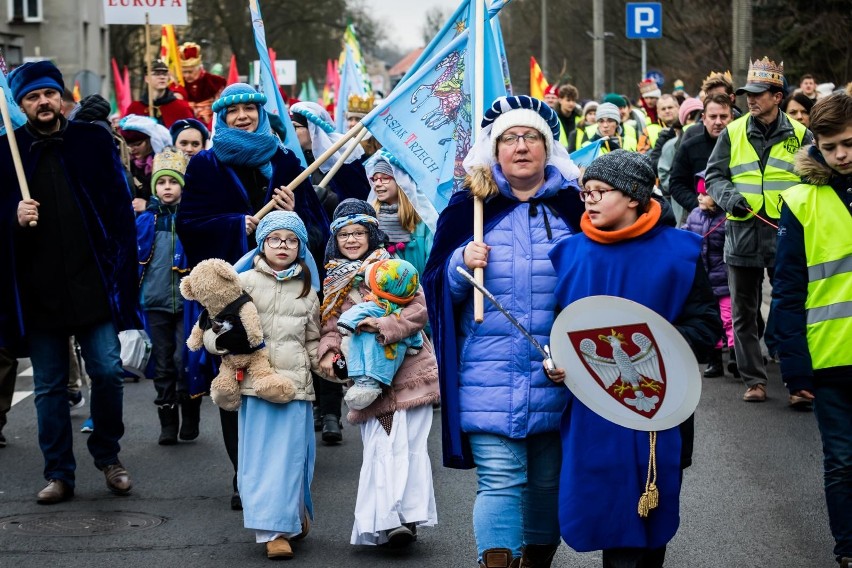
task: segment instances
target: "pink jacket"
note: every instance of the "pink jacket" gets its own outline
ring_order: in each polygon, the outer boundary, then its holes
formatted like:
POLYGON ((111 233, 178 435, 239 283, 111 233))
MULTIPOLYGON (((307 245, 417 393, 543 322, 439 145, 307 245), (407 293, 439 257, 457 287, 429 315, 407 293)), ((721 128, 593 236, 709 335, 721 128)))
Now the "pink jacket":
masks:
MULTIPOLYGON (((408 355, 395 376, 390 389, 383 389, 383 394, 373 403, 362 411, 350 410, 346 418, 353 424, 362 423, 372 418, 405 409, 433 403, 440 399, 437 366, 433 345, 425 336, 423 349, 414 355, 408 355)), ((396 342, 424 329, 428 319, 425 298, 421 287, 411 303, 404 307, 399 317, 392 315, 378 318, 379 341, 384 344, 396 342)), ((342 337, 337 328, 337 317, 329 319, 322 327, 318 355, 320 359, 328 352, 341 353, 342 337)), ((341 313, 356 304, 351 295, 344 300, 341 309, 341 313)), ((368 288, 362 281, 358 291, 362 297, 369 293, 368 288)))

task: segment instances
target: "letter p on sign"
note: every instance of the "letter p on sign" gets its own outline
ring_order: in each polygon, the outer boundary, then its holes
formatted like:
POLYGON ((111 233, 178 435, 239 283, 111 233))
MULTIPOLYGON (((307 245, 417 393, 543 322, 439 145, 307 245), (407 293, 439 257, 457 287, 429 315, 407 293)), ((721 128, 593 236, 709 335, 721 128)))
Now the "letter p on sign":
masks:
POLYGON ((644 2, 640 3, 626 3, 626 37, 630 39, 653 39, 662 37, 662 7, 660 2, 644 2))

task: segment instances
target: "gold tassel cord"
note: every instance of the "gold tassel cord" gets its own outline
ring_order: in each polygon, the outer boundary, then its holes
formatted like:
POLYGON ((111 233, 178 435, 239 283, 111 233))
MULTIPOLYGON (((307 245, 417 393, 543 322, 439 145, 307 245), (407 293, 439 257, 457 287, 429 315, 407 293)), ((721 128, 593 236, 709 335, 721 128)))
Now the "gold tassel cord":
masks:
POLYGON ((649 443, 650 447, 649 456, 649 463, 646 481, 645 490, 640 497, 638 505, 638 513, 640 517, 646 518, 651 510, 655 509, 659 504, 659 492, 656 483, 657 478, 656 457, 656 450, 657 432, 649 432, 649 443))

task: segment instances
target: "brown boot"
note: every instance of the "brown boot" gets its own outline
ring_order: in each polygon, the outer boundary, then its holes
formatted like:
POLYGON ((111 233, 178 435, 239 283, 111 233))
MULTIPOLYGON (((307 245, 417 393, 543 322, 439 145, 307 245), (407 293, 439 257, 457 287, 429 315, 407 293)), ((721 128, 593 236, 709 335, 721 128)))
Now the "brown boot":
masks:
POLYGON ((493 548, 483 551, 482 560, 480 563, 480 568, 519 568, 521 559, 517 558, 513 559, 512 552, 509 548, 493 548))
POLYGON ((557 549, 559 545, 537 545, 531 544, 524 547, 519 567, 522 568, 550 568, 557 549))
POLYGON ((291 546, 287 538, 283 537, 279 537, 266 543, 267 557, 271 559, 280 558, 288 559, 294 556, 291 546))

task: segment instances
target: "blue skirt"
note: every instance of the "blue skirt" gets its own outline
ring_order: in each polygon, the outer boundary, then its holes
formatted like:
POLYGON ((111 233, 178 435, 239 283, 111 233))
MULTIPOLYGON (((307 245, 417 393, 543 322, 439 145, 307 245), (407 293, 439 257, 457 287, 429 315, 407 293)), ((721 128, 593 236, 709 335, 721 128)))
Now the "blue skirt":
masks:
POLYGON ((316 449, 311 402, 298 400, 285 404, 272 403, 253 396, 243 396, 239 412, 238 485, 244 512, 244 526, 249 529, 279 532, 289 537, 301 533, 303 516, 313 517, 310 487, 314 471, 316 449))

